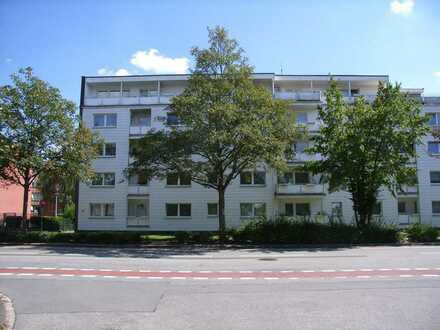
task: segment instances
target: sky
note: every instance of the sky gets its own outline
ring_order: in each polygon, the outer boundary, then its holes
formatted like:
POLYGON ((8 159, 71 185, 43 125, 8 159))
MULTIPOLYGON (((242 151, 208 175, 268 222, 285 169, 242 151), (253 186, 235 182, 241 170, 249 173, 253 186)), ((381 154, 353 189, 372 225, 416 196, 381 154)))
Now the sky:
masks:
POLYGON ((9 76, 20 68, 31 66, 37 76, 60 89, 64 97, 79 103, 81 75, 107 75, 184 73, 191 69, 193 62, 189 51, 192 46, 207 47, 207 27, 224 26, 233 38, 237 39, 257 72, 268 72, 292 74, 389 74, 390 80, 402 83, 403 88, 425 88, 425 95, 440 95, 440 1, 436 0, 261 0, 186 1, 83 0, 0 0, 0 86, 10 82, 9 76))

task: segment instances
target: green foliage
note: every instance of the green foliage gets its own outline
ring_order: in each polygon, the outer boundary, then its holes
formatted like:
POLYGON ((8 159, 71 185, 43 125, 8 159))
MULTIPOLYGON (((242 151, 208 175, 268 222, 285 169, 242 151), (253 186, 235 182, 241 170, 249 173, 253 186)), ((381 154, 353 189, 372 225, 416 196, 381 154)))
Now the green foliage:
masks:
POLYGON ((184 93, 172 99, 171 107, 179 120, 180 125, 168 125, 168 130, 151 132, 137 142, 133 149, 135 161, 127 172, 143 172, 149 177, 162 177, 169 173, 189 173, 192 181, 218 191, 219 195, 219 227, 222 238, 225 230, 224 205, 224 191, 243 169, 254 167, 262 161, 276 169, 285 167, 285 152, 290 146, 297 134, 296 127, 288 111, 288 104, 280 100, 274 100, 269 90, 254 83, 251 76, 252 70, 236 40, 230 39, 225 29, 218 27, 209 31, 209 49, 192 48, 192 53, 196 64, 184 93))
POLYGON ((359 229, 355 226, 341 223, 336 223, 324 224, 307 221, 293 220, 283 217, 272 220, 260 219, 249 221, 240 228, 231 232, 234 240, 238 242, 284 244, 349 244, 372 243, 393 243, 398 242, 398 229, 393 227, 374 225, 359 229))
MULTIPOLYGON (((11 76, 13 84, 0 87, 0 147, 0 180, 6 183, 21 185, 24 189, 24 200, 28 201, 29 187, 38 176, 48 176, 61 177, 67 175, 73 180, 89 177, 92 173, 91 168, 91 162, 97 153, 99 138, 88 129, 79 125, 80 121, 77 115, 74 103, 63 98, 58 90, 33 75, 31 68, 26 68, 11 76)), ((24 203, 23 215, 27 214, 27 203, 24 203)))
POLYGON ((313 154, 317 153, 323 155, 323 160, 309 162, 306 167, 315 174, 322 172, 329 184, 330 191, 345 190, 351 193, 356 222, 360 226, 368 225, 371 221, 373 209, 379 188, 383 186, 387 188, 395 195, 404 184, 414 184, 415 168, 407 165, 416 155, 415 144, 422 143, 421 139, 429 130, 419 104, 401 91, 399 85, 385 84, 380 84, 375 101, 370 105, 361 97, 357 99, 354 105, 346 104, 334 80, 326 94, 326 106, 319 109, 319 117, 323 124, 320 128, 318 135, 313 138, 314 145, 307 151, 313 154))
POLYGON ((66 205, 63 212, 63 217, 64 219, 73 220, 75 219, 75 204, 71 203, 67 205, 66 205))
POLYGON ((416 223, 411 225, 405 230, 407 234, 409 240, 413 242, 434 242, 438 240, 439 238, 439 232, 438 228, 437 228, 427 225, 416 223))

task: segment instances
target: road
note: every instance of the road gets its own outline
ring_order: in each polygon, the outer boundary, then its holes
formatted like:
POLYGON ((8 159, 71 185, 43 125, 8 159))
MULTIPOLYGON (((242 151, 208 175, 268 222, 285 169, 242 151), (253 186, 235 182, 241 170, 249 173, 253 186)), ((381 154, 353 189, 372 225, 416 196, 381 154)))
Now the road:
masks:
POLYGON ((0 246, 0 291, 13 299, 16 315, 15 329, 256 329, 440 329, 440 246, 382 247, 367 247, 312 249, 280 249, 262 248, 240 249, 192 248, 107 248, 43 246, 0 246))

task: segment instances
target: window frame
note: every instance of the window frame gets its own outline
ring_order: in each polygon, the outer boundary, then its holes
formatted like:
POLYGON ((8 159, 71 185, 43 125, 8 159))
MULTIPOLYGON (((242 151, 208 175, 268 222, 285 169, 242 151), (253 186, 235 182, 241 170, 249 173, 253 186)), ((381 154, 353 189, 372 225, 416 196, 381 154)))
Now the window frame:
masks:
POLYGON ((130 127, 151 127, 151 116, 152 118, 151 112, 152 114, 151 108, 141 108, 139 109, 130 109, 130 127), (136 114, 141 114, 142 112, 146 112, 147 114, 146 119, 147 117, 147 124, 145 125, 133 123, 133 113, 136 114))
POLYGON ((181 184, 182 180, 180 179, 186 174, 172 173, 168 173, 166 177, 166 187, 174 188, 176 187, 180 187, 187 188, 191 187, 192 182, 190 174, 187 174, 189 179, 189 184, 181 184), (169 181, 169 176, 176 176, 177 180, 176 184, 170 184, 169 181))
POLYGON ((106 219, 111 219, 115 217, 115 207, 114 202, 90 202, 89 205, 89 218, 106 219), (92 205, 99 205, 99 215, 93 215, 92 212, 92 205), (108 207, 111 206, 111 215, 106 215, 108 210, 107 207, 108 207))
POLYGON ((187 219, 192 218, 192 203, 188 202, 166 202, 165 205, 165 212, 166 218, 174 219, 179 218, 185 218, 187 219), (177 206, 177 214, 175 215, 168 215, 168 206, 170 206, 173 205, 177 206), (181 215, 182 211, 181 209, 181 205, 189 205, 189 215, 181 215))
POLYGON ((435 216, 440 216, 440 200, 433 200, 431 201, 432 211, 432 215, 435 216), (438 203, 438 212, 434 212, 435 207, 434 206, 435 203, 438 203))
POLYGON ((262 187, 266 186, 266 180, 267 172, 262 170, 251 170, 253 171, 248 170, 246 171, 244 171, 240 172, 240 186, 249 187, 247 186, 262 187), (256 173, 264 173, 264 183, 255 183, 256 173), (243 181, 242 177, 245 175, 249 175, 250 174, 251 183, 243 183, 243 181))
POLYGON ((93 116, 93 127, 94 129, 111 128, 116 128, 117 126, 117 113, 94 113, 93 116), (104 116, 104 125, 102 126, 96 126, 95 123, 95 117, 97 117, 98 116, 104 116), (115 125, 108 125, 108 117, 110 116, 114 116, 115 118, 115 125))
POLYGON ((267 204, 266 202, 262 202, 256 201, 254 202, 240 202, 239 206, 240 210, 240 218, 244 219, 248 219, 267 216, 267 204), (252 209, 251 215, 242 215, 242 206, 244 205, 251 205, 252 209), (257 215, 256 209, 256 205, 257 205, 260 204, 264 207, 264 215, 257 215))
POLYGON ((116 142, 105 142, 101 144, 100 145, 100 153, 97 158, 116 158, 117 151, 116 146, 116 142), (114 155, 107 155, 107 146, 110 145, 114 145, 114 155))
POLYGON ((97 188, 112 188, 116 186, 116 176, 114 172, 96 172, 93 178, 92 177, 92 182, 90 183, 90 187, 97 188), (114 184, 110 185, 105 184, 106 180, 106 175, 113 175, 113 183, 114 184), (93 182, 97 176, 101 178, 101 184, 94 184, 93 182))
POLYGON ((218 203, 216 202, 207 202, 207 216, 210 217, 218 217, 219 215, 219 210, 218 203), (216 213, 214 214, 210 214, 210 205, 215 205, 216 211, 216 213))
POLYGON ((436 141, 428 141, 427 145, 428 147, 427 152, 429 153, 427 154, 435 155, 439 155, 440 153, 440 142, 436 141), (434 152, 430 151, 430 147, 429 146, 431 145, 435 145, 437 146, 437 150, 434 152))
POLYGON ((430 184, 433 185, 439 185, 440 183, 440 171, 430 171, 430 184), (437 182, 433 182, 433 175, 434 173, 439 175, 438 181, 437 182))

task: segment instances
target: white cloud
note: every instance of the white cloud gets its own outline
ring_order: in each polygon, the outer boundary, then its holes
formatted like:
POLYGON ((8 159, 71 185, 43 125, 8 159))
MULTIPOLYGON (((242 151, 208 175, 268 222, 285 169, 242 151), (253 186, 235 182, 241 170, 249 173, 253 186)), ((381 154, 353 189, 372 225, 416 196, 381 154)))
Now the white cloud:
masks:
POLYGON ((11 58, 6 58, 5 61, 5 63, 9 63, 13 61, 12 60, 11 58))
POLYGON ((436 71, 438 72, 434 72, 433 75, 435 77, 440 78, 440 71, 436 71))
POLYGON ((147 51, 138 51, 132 55, 130 62, 135 66, 144 70, 145 71, 157 74, 160 73, 176 73, 178 74, 187 73, 189 68, 189 61, 186 57, 176 58, 167 57, 160 54, 158 50, 152 48, 147 51))
POLYGON ((395 0, 390 3, 390 10, 395 14, 408 16, 412 12, 415 4, 414 0, 395 0))
POLYGON ((130 73, 127 69, 121 68, 115 71, 114 70, 103 67, 104 68, 100 68, 97 72, 99 75, 108 76, 114 75, 119 76, 130 75, 130 73))

